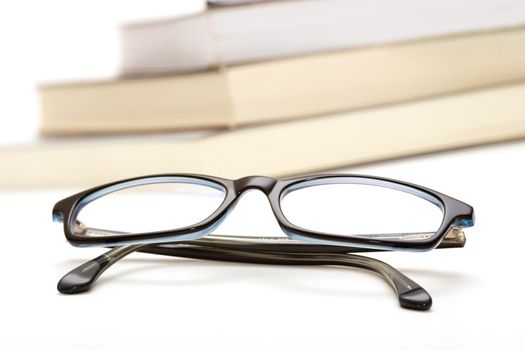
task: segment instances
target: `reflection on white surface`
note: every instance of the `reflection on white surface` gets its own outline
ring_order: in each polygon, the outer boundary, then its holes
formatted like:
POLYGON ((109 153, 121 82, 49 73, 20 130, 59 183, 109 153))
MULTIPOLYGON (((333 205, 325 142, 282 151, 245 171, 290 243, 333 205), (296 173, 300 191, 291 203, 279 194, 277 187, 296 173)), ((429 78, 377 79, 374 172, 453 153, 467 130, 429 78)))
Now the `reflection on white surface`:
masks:
POLYGON ((411 194, 384 187, 360 184, 325 184, 303 188, 293 191, 284 196, 281 201, 281 206, 284 216, 293 224, 299 227, 320 232, 345 236, 398 233, 436 232, 440 226, 443 216, 441 210, 431 202, 411 194))
POLYGON ((0 144, 27 142, 36 137, 39 121, 39 101, 36 91, 37 85, 47 82, 79 81, 105 79, 113 78, 118 74, 120 63, 119 25, 138 19, 155 19, 178 16, 198 12, 204 8, 204 0, 142 0, 134 1, 112 0, 93 0, 84 2, 61 0, 40 1, 36 0, 24 0, 20 1, 1 1, 0 6, 0 81, 0 144))
POLYGON ((197 224, 212 215, 222 203, 226 195, 226 191, 200 184, 182 183, 162 183, 137 186, 110 193, 87 204, 78 214, 78 218, 86 227, 98 229, 116 231, 124 233, 143 233, 177 229, 197 224))

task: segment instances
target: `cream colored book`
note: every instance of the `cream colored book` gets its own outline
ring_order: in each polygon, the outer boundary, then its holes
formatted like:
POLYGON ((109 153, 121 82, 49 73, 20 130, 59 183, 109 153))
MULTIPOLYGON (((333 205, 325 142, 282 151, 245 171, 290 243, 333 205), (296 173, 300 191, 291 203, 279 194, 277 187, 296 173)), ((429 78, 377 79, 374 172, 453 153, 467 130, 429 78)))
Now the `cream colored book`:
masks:
POLYGON ((185 172, 211 174, 231 178, 257 174, 279 176, 318 171, 356 164, 525 137, 525 83, 512 85, 353 112, 348 112, 268 125, 244 128, 185 139, 168 135, 72 140, 64 139, 52 142, 0 149, 0 186, 7 187, 42 186, 89 186, 124 178, 147 174, 185 172))
POLYGON ((265 123, 338 112, 411 100, 515 81, 525 78, 525 27, 513 29, 417 41, 271 61, 237 66, 195 74, 134 79, 82 84, 45 86, 40 89, 42 112, 41 131, 47 135, 140 132, 211 128, 221 128, 258 123, 265 123))

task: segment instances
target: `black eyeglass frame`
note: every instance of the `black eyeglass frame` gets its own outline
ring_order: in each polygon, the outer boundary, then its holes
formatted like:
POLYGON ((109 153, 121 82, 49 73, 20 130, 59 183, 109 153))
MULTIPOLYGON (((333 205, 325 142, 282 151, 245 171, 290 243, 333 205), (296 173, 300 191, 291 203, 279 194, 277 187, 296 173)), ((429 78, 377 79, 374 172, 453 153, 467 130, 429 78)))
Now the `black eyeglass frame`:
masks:
POLYGON ((465 203, 436 191, 407 182, 380 177, 352 174, 318 174, 282 179, 278 179, 262 176, 250 176, 232 180, 211 176, 192 174, 158 174, 132 178, 109 183, 86 190, 66 198, 56 203, 53 209, 53 220, 63 223, 64 232, 67 239, 73 246, 113 246, 120 245, 165 243, 194 240, 211 233, 234 207, 241 195, 246 191, 252 189, 261 190, 268 198, 273 212, 282 230, 291 239, 313 243, 370 249, 424 251, 434 249, 452 229, 474 226, 474 212, 472 207, 465 203), (443 220, 436 233, 427 238, 412 241, 382 239, 360 236, 343 236, 308 230, 294 225, 288 221, 281 210, 280 201, 287 190, 300 184, 307 185, 309 181, 341 179, 358 180, 363 183, 376 184, 381 183, 388 187, 410 193, 417 192, 435 200, 434 204, 440 206, 443 212, 443 220), (72 231, 76 218, 82 206, 88 204, 82 202, 89 196, 101 192, 108 194, 114 191, 104 192, 114 187, 119 190, 140 185, 155 183, 162 183, 161 178, 186 178, 215 184, 225 189, 225 197, 221 205, 207 218, 197 224, 178 229, 144 233, 122 234, 111 236, 84 236, 76 234, 72 231))

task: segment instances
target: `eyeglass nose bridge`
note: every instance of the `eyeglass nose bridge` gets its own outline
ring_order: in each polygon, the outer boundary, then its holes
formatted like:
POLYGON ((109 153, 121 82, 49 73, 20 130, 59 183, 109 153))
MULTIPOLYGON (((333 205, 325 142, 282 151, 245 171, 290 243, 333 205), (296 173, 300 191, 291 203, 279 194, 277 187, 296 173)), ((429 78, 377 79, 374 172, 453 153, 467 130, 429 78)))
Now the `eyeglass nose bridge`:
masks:
POLYGON ((257 189, 263 191, 267 196, 271 192, 277 182, 276 179, 264 176, 249 176, 238 179, 234 181, 234 188, 237 195, 239 195, 245 191, 251 189, 257 189))

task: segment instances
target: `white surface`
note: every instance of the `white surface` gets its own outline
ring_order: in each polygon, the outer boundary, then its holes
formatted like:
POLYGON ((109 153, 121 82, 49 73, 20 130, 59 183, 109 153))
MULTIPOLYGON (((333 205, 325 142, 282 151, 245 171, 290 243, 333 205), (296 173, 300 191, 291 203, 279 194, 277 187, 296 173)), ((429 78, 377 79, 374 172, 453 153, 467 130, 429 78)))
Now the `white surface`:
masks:
MULTIPOLYGON (((90 294, 69 296, 59 295, 55 288, 57 280, 69 270, 101 253, 104 249, 80 249, 69 246, 64 240, 60 225, 51 222, 51 209, 54 202, 76 190, 1 193, 0 198, 3 249, 0 258, 1 288, 0 349, 36 348, 43 349, 92 349, 97 346, 133 349, 155 348, 164 349, 236 348, 265 349, 408 348, 443 349, 524 349, 525 343, 521 319, 524 312, 523 249, 525 242, 522 221, 524 213, 525 141, 441 154, 352 169, 352 172, 373 174, 406 180, 432 188, 458 198, 474 206, 477 218, 476 226, 467 230, 467 246, 462 249, 438 250, 426 253, 377 253, 372 255, 393 265, 426 288, 433 297, 434 305, 429 313, 401 309, 390 287, 374 274, 354 269, 326 267, 285 267, 197 261, 133 254, 106 271, 90 294)), ((264 196, 255 191, 245 196, 221 229, 221 233, 259 233, 279 232, 264 196)))

